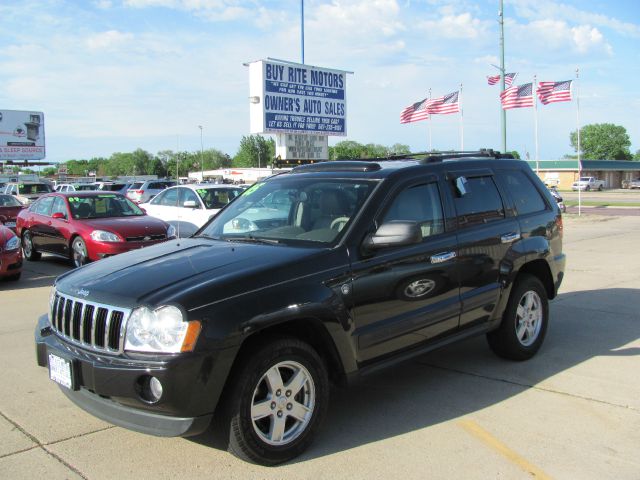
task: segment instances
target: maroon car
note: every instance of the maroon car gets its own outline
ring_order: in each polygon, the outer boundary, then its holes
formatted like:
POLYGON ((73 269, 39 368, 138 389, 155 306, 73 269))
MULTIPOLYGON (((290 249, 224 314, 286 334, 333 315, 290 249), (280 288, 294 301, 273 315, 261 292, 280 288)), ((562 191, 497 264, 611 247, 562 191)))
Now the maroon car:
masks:
POLYGON ((1 224, 15 231, 16 227, 16 218, 18 214, 25 206, 12 195, 4 194, 0 194, 0 224, 1 224))
POLYGON ((22 261, 22 252, 20 248, 20 240, 10 228, 0 225, 0 278, 5 278, 11 280, 17 280, 21 277, 22 261))
POLYGON ((30 261, 39 260, 42 251, 71 259, 76 268, 88 262, 162 242, 175 236, 175 229, 164 221, 148 216, 139 207, 122 195, 96 191, 80 192, 53 193, 43 196, 28 208, 19 213, 17 220, 17 233, 21 238, 25 258, 30 261))

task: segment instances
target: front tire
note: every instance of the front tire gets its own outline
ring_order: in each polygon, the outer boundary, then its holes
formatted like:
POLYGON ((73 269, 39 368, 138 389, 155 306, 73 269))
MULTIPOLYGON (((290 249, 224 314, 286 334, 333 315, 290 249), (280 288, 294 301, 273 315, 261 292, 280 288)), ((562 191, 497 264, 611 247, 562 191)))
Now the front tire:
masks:
POLYGON ((241 459, 267 466, 279 464, 300 455, 311 443, 326 413, 329 396, 329 384, 326 366, 315 350, 307 344, 297 339, 276 337, 245 358, 240 368, 235 370, 234 383, 227 397, 227 413, 229 417, 229 451, 241 459))
POLYGON ((33 242, 32 236, 30 230, 25 230, 22 235, 22 245, 24 257, 29 261, 38 261, 41 257, 41 253, 36 251, 33 242))
POLYGON ((548 301, 546 289, 538 278, 529 274, 522 274, 514 285, 508 301, 501 325, 498 329, 487 334, 487 338, 490 348, 500 357, 519 361, 526 360, 534 356, 542 345, 548 326, 548 301))
POLYGON ((71 260, 75 268, 78 268, 88 263, 89 261, 88 255, 85 243, 81 237, 77 237, 72 241, 71 256, 71 260))

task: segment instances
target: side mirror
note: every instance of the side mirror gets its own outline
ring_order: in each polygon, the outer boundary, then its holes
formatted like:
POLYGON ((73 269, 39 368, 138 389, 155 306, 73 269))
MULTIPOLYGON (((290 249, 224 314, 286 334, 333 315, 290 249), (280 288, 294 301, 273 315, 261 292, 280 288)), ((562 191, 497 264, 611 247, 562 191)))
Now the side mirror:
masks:
POLYGON ((195 200, 187 200, 183 203, 183 207, 188 208, 197 208, 198 206, 195 200))
POLYGON ((64 213, 60 212, 56 212, 52 214, 52 218, 55 219, 66 219, 66 215, 64 213))
POLYGON ((376 250, 391 247, 417 244, 422 241, 422 235, 421 230, 417 223, 412 221, 407 221, 395 220, 390 222, 382 224, 377 231, 366 238, 362 246, 369 250, 376 250))

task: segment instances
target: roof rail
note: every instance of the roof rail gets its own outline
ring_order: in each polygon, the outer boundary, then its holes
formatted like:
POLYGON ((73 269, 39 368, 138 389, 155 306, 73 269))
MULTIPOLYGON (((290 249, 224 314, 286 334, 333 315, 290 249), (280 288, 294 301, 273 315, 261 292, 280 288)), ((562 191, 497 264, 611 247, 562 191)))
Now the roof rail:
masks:
POLYGON ((337 161, 366 162, 392 161, 407 160, 414 160, 423 163, 430 163, 439 162, 459 158, 476 158, 513 159, 513 155, 509 153, 504 154, 496 150, 483 148, 475 151, 437 151, 390 155, 385 157, 366 158, 356 159, 337 159, 337 161))

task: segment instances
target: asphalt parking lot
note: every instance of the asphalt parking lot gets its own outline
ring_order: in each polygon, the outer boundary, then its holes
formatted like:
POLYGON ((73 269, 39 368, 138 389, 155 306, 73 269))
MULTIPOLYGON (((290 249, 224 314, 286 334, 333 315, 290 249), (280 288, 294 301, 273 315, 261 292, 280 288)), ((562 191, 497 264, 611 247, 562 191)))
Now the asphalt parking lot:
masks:
POLYGON ((560 479, 640 479, 640 216, 566 215, 565 220, 565 251, 568 256, 566 276, 558 298, 551 303, 551 322, 545 343, 536 358, 520 364, 495 358, 481 337, 448 347, 367 378, 354 387, 334 390, 327 420, 316 442, 303 456, 286 465, 268 469, 245 463, 217 448, 215 439, 205 436, 193 439, 151 437, 111 426, 88 415, 70 403, 35 362, 33 331, 38 316, 47 310, 49 287, 56 276, 69 269, 65 262, 46 256, 39 262, 27 263, 21 281, 0 283, 0 479, 66 479, 273 478, 390 479, 394 478, 503 479, 555 478, 560 479))

